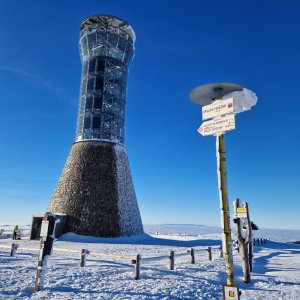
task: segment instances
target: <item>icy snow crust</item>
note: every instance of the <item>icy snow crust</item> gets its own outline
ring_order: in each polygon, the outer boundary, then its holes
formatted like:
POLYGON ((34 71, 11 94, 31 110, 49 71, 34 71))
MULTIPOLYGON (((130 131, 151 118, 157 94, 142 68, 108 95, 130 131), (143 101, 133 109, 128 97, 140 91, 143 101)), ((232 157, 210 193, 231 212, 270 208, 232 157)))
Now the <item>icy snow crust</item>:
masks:
MULTIPOLYGON (((90 249, 91 254, 87 256, 87 266, 83 268, 79 267, 80 261, 80 253, 54 251, 52 256, 48 260, 44 290, 39 292, 33 292, 35 279, 38 251, 18 250, 15 257, 9 257, 9 249, 0 247, 0 299, 171 299, 222 299, 221 288, 225 281, 224 260, 218 256, 219 233, 206 226, 201 227, 202 234, 196 235, 189 231, 179 234, 175 231, 185 231, 185 226, 153 226, 150 229, 158 229, 162 232, 168 230, 169 234, 157 232, 153 234, 145 234, 134 237, 110 238, 98 238, 78 235, 70 233, 64 235, 56 242, 54 247, 79 251, 84 248, 90 249), (134 267, 131 262, 137 253, 142 255, 141 280, 134 280, 133 271, 134 267), (168 270, 168 256, 169 250, 175 250, 175 271, 168 270), (190 257, 187 251, 191 246, 195 249, 196 265, 190 264, 190 257), (207 259, 207 246, 212 246, 213 252, 213 262, 207 259), (92 255, 93 252, 108 255, 101 257, 92 255), (112 259, 111 254, 117 257, 112 259)), ((240 254, 234 252, 236 283, 242 289, 242 299, 270 300, 281 299, 298 300, 300 293, 300 245, 272 242, 267 244, 254 247, 254 260, 251 284, 244 284, 242 280, 241 259, 240 254)), ((30 241, 23 238, 17 241, 20 247, 34 248, 38 249, 39 241, 30 241)), ((12 240, 4 236, 0 241, 0 245, 11 246, 12 240)))
POLYGON ((241 91, 235 91, 224 95, 222 99, 226 99, 233 98, 234 100, 234 105, 235 113, 239 113, 250 110, 252 106, 256 105, 258 99, 255 93, 252 91, 248 89, 245 88, 241 91))

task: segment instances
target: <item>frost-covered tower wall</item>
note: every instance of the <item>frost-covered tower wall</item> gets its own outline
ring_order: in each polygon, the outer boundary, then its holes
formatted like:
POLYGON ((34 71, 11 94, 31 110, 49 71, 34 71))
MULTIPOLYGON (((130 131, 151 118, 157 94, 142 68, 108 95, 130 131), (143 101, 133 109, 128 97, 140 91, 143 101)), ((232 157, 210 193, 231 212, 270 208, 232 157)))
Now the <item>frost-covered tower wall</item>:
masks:
POLYGON ((79 45, 82 64, 82 72, 78 118, 77 122, 76 139, 47 210, 56 213, 68 214, 65 230, 75 232, 80 234, 107 237, 136 235, 143 233, 142 223, 131 176, 126 149, 124 145, 125 114, 126 106, 126 93, 128 66, 134 55, 135 34, 130 25, 119 18, 107 15, 99 15, 88 18, 81 24, 80 41, 79 45))
POLYGON ((89 18, 81 24, 80 45, 80 51, 83 68, 82 72, 80 102, 77 127, 76 141, 87 140, 106 140, 124 144, 125 109, 126 103, 126 86, 128 70, 128 65, 132 60, 134 53, 134 48, 135 34, 131 27, 125 22, 117 18, 106 16, 98 16, 89 18))

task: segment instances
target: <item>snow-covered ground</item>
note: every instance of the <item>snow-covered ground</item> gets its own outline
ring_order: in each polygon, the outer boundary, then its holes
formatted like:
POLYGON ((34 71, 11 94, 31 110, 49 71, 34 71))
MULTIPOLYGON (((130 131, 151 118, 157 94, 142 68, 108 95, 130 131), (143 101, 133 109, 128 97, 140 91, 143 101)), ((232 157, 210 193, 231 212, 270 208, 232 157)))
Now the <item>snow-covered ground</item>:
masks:
MULTIPOLYGON (((11 247, 12 239, 8 235, 11 231, 11 226, 0 226, 4 230, 4 237, 0 238, 0 299, 204 299, 222 299, 222 286, 225 282, 225 266, 224 259, 219 257, 220 231, 218 227, 169 225, 161 226, 144 226, 148 234, 130 238, 106 239, 80 236, 70 233, 62 236, 53 247, 57 249, 80 250, 85 248, 91 251, 87 258, 87 267, 80 267, 80 254, 76 252, 65 252, 54 250, 53 254, 48 260, 44 289, 39 292, 34 292, 34 288, 38 251, 30 250, 18 250, 14 257, 10 257, 10 249, 2 246, 11 247), (138 254, 142 255, 141 280, 134 280, 134 265, 130 262, 138 254), (175 250, 175 271, 168 270, 168 255, 170 250, 175 250), (190 264, 190 254, 186 252, 191 246, 195 249, 196 264, 190 264), (208 246, 212 247, 213 261, 208 261, 208 254, 206 250, 208 246), (104 256, 94 256, 101 253, 104 256)), ((289 237, 287 231, 260 231, 260 236, 256 233, 257 237, 270 238, 274 240, 264 245, 254 247, 254 260, 251 284, 242 283, 241 257, 239 253, 234 253, 235 273, 235 282, 242 291, 241 299, 258 300, 280 299, 295 300, 300 300, 300 245, 291 244, 273 241, 280 240, 291 241, 300 240, 300 231, 289 231, 293 235, 289 237)), ((22 239, 15 242, 23 248, 39 249, 39 241, 29 241, 26 237, 29 231, 29 226, 21 226, 23 234, 22 239)))

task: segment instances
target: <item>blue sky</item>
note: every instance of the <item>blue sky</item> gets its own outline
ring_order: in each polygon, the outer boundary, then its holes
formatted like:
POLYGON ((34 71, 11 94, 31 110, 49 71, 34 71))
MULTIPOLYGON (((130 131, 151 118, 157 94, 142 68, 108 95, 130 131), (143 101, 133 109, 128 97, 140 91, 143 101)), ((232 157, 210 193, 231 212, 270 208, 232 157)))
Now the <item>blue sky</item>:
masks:
POLYGON ((300 137, 299 133, 300 23, 300 4, 295 1, 257 1, 139 0, 92 0, 84 1, 74 0, 32 1, 2 0, 0 12, 1 25, 0 30, 1 139, 0 154, 0 223, 9 222, 30 223, 32 213, 44 212, 53 192, 75 137, 81 66, 78 48, 79 25, 87 16, 104 13, 119 16, 131 24, 137 35, 135 58, 131 64, 128 81, 126 133, 126 144, 142 218, 145 224, 184 223, 220 225, 214 136, 202 137, 196 132, 201 122, 201 109, 187 98, 190 90, 199 85, 212 82, 232 82, 241 84, 257 94, 259 103, 249 111, 236 116, 236 130, 226 134, 228 183, 230 203, 237 197, 248 202, 252 218, 260 227, 300 229, 299 157, 300 137))

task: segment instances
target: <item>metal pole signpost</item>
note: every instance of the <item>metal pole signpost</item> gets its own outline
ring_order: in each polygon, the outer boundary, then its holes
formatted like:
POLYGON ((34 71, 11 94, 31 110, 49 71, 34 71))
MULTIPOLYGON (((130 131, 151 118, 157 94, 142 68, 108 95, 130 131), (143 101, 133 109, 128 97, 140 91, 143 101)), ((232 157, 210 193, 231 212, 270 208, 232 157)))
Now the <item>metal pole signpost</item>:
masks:
POLYGON ((223 249, 225 256, 227 280, 227 285, 234 286, 234 269, 232 251, 231 226, 230 228, 230 216, 228 196, 227 183, 226 160, 224 138, 224 134, 218 134, 216 137, 216 149, 217 161, 218 183, 219 193, 220 199, 221 219, 221 223, 223 230, 223 237, 222 239, 223 249))
POLYGON ((234 286, 234 268, 232 250, 232 245, 230 221, 230 216, 227 185, 226 158, 225 151, 224 132, 235 129, 234 101, 233 97, 222 101, 223 97, 227 94, 238 91, 243 91, 243 87, 237 84, 227 83, 213 83, 200 86, 192 90, 189 96, 193 102, 202 106, 202 114, 203 120, 212 119, 203 123, 197 131, 204 136, 209 135, 216 135, 216 141, 217 170, 218 176, 218 186, 220 199, 221 221, 223 231, 222 236, 222 243, 225 256, 226 270, 226 284, 223 288, 223 296, 225 300, 231 300, 240 299, 239 287, 234 286))
POLYGON ((51 213, 46 212, 42 224, 40 235, 40 250, 38 258, 38 264, 36 276, 35 287, 35 291, 40 291, 43 287, 46 269, 47 263, 47 255, 51 255, 52 251, 53 243, 55 240, 55 230, 56 224, 60 222, 60 221, 56 216, 51 213))

